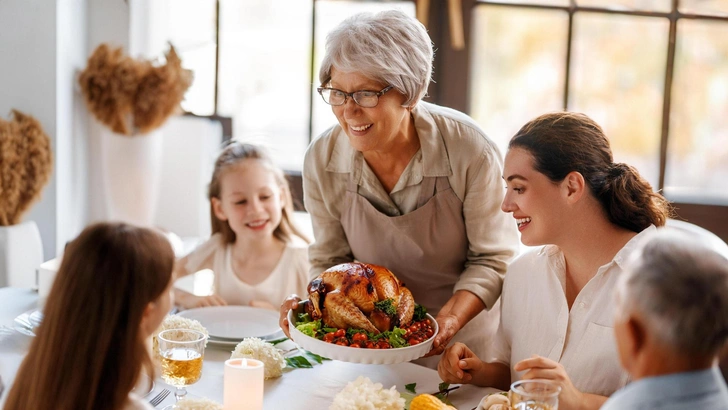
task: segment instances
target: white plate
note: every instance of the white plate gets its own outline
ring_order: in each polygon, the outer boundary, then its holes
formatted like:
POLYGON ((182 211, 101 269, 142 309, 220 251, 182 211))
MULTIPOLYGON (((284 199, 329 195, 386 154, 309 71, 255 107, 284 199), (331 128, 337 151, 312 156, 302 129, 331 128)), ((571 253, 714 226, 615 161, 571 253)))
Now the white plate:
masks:
POLYGON ((290 310, 288 314, 289 328, 292 340, 304 349, 326 358, 342 361, 355 363, 374 364, 393 364, 412 361, 421 357, 431 350, 431 346, 439 330, 436 320, 429 314, 426 315, 433 325, 434 335, 427 340, 417 345, 400 348, 382 349, 374 349, 352 348, 348 346, 342 346, 328 343, 306 335, 297 330, 295 326, 294 311, 290 310))
POLYGON ((224 342, 236 343, 247 337, 258 337, 264 340, 272 340, 283 336, 278 323, 279 314, 275 311, 245 306, 220 306, 191 309, 183 311, 177 315, 199 321, 207 330, 210 337, 209 341, 224 342))
POLYGON ((33 326, 34 328, 39 326, 42 322, 43 318, 43 314, 41 310, 38 309, 33 311, 29 314, 28 319, 33 326))
POLYGON ((33 313, 38 312, 38 309, 32 309, 21 314, 14 319, 14 329, 20 333, 28 336, 35 337, 34 331, 35 327, 31 322, 30 317, 33 313))

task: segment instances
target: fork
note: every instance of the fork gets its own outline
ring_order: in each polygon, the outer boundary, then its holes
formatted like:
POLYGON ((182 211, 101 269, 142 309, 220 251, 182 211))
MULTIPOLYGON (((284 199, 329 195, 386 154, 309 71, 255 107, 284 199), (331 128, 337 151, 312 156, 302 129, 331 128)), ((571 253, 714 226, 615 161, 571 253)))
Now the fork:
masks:
POLYGON ((149 403, 154 407, 162 403, 163 400, 170 394, 170 390, 166 389, 163 389, 163 390, 150 400, 149 403))

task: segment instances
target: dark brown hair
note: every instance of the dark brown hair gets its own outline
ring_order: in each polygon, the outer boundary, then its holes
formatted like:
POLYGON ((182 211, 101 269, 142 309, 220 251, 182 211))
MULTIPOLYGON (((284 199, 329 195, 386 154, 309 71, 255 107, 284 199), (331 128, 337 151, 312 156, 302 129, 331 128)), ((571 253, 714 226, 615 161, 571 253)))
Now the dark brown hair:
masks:
POLYGON ((149 303, 157 300, 167 288, 172 277, 174 254, 170 244, 162 234, 152 230, 119 223, 100 223, 87 228, 67 246, 62 262, 44 308, 44 318, 21 366, 5 405, 5 410, 92 410, 99 409, 118 410, 125 406, 143 367, 151 375, 154 371, 141 327, 143 315, 149 303))
POLYGON ((509 142, 509 149, 520 148, 529 152, 534 160, 534 168, 554 182, 560 182, 572 171, 579 172, 584 178, 593 195, 599 200, 612 223, 635 232, 640 232, 650 225, 663 226, 670 214, 670 205, 660 194, 654 192, 648 182, 631 166, 621 163, 614 163, 610 144, 601 127, 585 114, 566 112, 557 112, 542 115, 524 125, 509 142))
POLYGON ((227 221, 220 220, 215 214, 212 203, 212 198, 221 199, 221 177, 229 168, 249 159, 257 160, 271 172, 272 172, 277 183, 282 188, 284 205, 282 211, 282 217, 279 225, 274 231, 275 237, 284 242, 289 242, 294 234, 309 243, 308 238, 293 224, 292 217, 294 211, 292 198, 288 182, 282 170, 275 165, 269 155, 260 147, 250 144, 233 141, 225 147, 216 160, 211 180, 208 189, 208 197, 210 201, 211 229, 213 234, 220 232, 226 243, 235 243, 236 236, 230 227, 227 221))

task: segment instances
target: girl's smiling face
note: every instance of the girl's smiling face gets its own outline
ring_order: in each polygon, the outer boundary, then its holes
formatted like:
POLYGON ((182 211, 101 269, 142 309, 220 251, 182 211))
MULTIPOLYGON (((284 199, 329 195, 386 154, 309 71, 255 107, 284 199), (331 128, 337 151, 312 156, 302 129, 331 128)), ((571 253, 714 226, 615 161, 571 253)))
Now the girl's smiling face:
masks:
MULTIPOLYGON (((374 151, 387 152, 397 139, 406 137, 410 120, 410 109, 401 106, 407 98, 394 88, 379 97, 377 106, 370 108, 365 108, 356 104, 351 97, 347 98, 345 104, 340 106, 332 106, 332 110, 354 149, 363 153, 374 151)), ((349 93, 364 90, 379 92, 389 85, 384 83, 370 79, 358 73, 345 73, 332 68, 330 81, 326 86, 349 93)))
POLYGON ((513 214, 521 234, 522 243, 529 246, 557 243, 559 236, 568 220, 568 210, 565 206, 563 193, 564 189, 561 183, 555 183, 543 174, 535 170, 533 166, 533 157, 529 152, 521 148, 512 148, 506 153, 503 177, 506 184, 506 193, 501 206, 502 211, 513 214))
POLYGON ((255 159, 246 159, 240 163, 232 166, 220 175, 220 198, 212 198, 213 210, 216 216, 221 220, 227 221, 236 236, 236 240, 241 239, 259 239, 266 236, 271 236, 282 220, 282 209, 284 205, 282 201, 282 188, 277 184, 273 172, 260 161, 255 159))

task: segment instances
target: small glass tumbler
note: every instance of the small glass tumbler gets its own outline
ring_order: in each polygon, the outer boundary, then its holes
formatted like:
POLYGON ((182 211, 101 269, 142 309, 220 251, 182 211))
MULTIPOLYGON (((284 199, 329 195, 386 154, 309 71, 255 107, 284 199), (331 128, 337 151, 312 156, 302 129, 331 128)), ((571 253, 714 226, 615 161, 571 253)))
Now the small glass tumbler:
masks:
POLYGON ((509 393, 511 405, 514 410, 558 410, 558 397, 561 391, 561 387, 557 383, 550 380, 536 379, 522 380, 512 383, 509 393))

